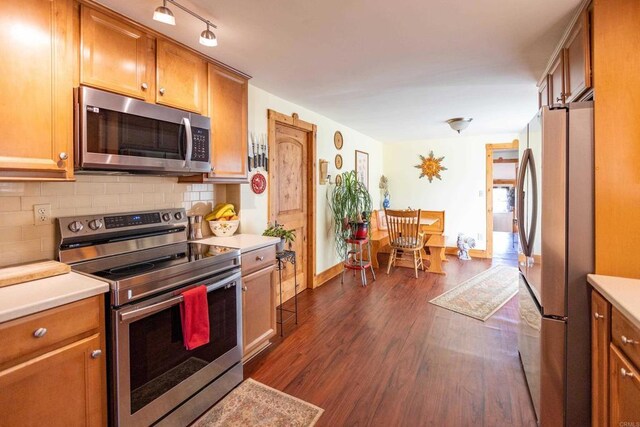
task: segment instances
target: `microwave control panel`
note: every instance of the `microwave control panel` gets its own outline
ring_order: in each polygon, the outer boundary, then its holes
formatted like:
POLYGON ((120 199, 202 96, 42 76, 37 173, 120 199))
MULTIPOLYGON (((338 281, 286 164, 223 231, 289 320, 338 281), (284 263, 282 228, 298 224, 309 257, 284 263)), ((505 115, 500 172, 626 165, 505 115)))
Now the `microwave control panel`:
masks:
POLYGON ((196 127, 192 127, 193 143, 193 149, 191 159, 193 161, 200 161, 209 162, 210 160, 209 149, 210 151, 209 136, 209 130, 196 127))

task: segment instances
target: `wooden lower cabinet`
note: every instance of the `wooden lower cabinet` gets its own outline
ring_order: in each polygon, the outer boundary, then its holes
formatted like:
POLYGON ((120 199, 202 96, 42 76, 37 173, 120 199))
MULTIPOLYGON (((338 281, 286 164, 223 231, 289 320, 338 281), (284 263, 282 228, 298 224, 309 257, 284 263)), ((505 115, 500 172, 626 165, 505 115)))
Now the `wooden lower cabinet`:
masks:
POLYGON ((610 348, 610 360, 611 364, 610 375, 610 426, 634 426, 640 424, 640 373, 613 343, 610 348))
POLYGON ((591 329, 592 367, 592 426, 597 427, 604 427, 608 425, 608 415, 609 397, 608 382, 609 360, 609 344, 611 340, 610 328, 611 324, 611 306, 598 292, 592 291, 591 319, 592 331, 591 329))
POLYGON ((272 280, 272 273, 276 266, 272 264, 267 267, 242 277, 243 283, 243 360, 247 360, 265 348, 269 344, 269 339, 275 335, 277 329, 276 320, 275 281, 272 280))
POLYGON ((104 298, 101 295, 0 324, 0 348, 10 349, 13 359, 3 359, 0 365, 0 426, 105 426, 107 418, 106 397, 106 357, 104 331, 104 298))
POLYGON ((92 352, 101 348, 100 336, 96 334, 53 351, 1 372, 0 373, 0 425, 7 426, 99 426, 104 425, 103 384, 104 354, 97 358, 92 358, 92 352))

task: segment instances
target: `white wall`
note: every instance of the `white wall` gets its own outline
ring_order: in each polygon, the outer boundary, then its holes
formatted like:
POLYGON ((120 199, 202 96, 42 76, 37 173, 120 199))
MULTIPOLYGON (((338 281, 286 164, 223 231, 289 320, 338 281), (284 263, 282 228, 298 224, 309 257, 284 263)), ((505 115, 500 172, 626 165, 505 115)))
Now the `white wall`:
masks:
POLYGON ((445 210, 445 231, 448 246, 455 246, 457 235, 460 231, 477 239, 477 249, 486 249, 486 203, 485 184, 486 176, 485 145, 489 143, 504 143, 513 141, 517 136, 512 134, 473 136, 466 136, 462 134, 443 139, 390 143, 384 144, 384 173, 389 179, 389 184, 392 208, 405 208, 409 206, 427 210, 445 210), (432 149, 436 157, 445 157, 442 163, 448 170, 441 172, 442 180, 434 179, 431 184, 426 177, 419 178, 420 170, 414 167, 420 163, 419 155, 427 156, 432 149))
MULTIPOLYGON (((339 153, 343 156, 343 172, 354 169, 356 149, 369 153, 369 165, 370 171, 369 184, 374 208, 379 205, 378 181, 382 172, 382 144, 375 140, 321 115, 285 100, 254 86, 249 85, 248 132, 267 133, 267 110, 271 109, 287 115, 297 112, 300 119, 317 125, 317 143, 316 160, 324 159, 329 161, 329 173, 333 178, 336 174, 334 156, 339 153), (343 148, 339 151, 333 145, 333 135, 336 130, 341 131, 344 139, 343 148)), ((320 185, 317 174, 315 178, 317 185, 316 212, 316 274, 333 266, 341 260, 336 256, 331 220, 331 214, 327 204, 327 193, 331 187, 327 185, 320 185)), ((242 233, 262 233, 268 221, 268 196, 266 191, 260 195, 254 194, 249 185, 241 185, 241 215, 242 233)))

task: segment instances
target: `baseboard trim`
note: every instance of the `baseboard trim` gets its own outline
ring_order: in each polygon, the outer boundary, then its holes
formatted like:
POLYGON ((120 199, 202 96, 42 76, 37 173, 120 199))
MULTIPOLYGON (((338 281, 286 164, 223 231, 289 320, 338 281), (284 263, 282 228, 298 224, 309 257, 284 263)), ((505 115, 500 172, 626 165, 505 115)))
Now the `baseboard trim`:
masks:
POLYGON ((343 271, 343 263, 339 261, 339 263, 320 273, 315 276, 314 278, 313 289, 320 286, 337 276, 343 271))
MULTIPOLYGON (((469 255, 473 258, 487 258, 487 255, 486 250, 474 249, 470 249, 469 251, 469 255)), ((449 246, 445 248, 445 253, 448 255, 456 255, 457 257, 458 252, 458 248, 449 246)))

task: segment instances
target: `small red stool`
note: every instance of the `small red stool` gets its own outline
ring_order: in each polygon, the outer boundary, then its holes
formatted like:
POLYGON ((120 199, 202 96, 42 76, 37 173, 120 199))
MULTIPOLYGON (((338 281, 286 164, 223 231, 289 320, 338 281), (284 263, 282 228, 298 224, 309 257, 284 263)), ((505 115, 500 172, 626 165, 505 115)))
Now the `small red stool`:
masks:
POLYGON ((347 270, 353 270, 355 275, 356 270, 360 271, 361 276, 362 286, 367 286, 366 269, 370 267, 374 281, 376 278, 371 262, 371 246, 368 238, 366 239, 345 239, 346 246, 345 247, 344 266, 341 283, 344 283, 344 276, 347 270), (368 255, 368 261, 364 261, 363 254, 363 246, 367 245, 368 255))

